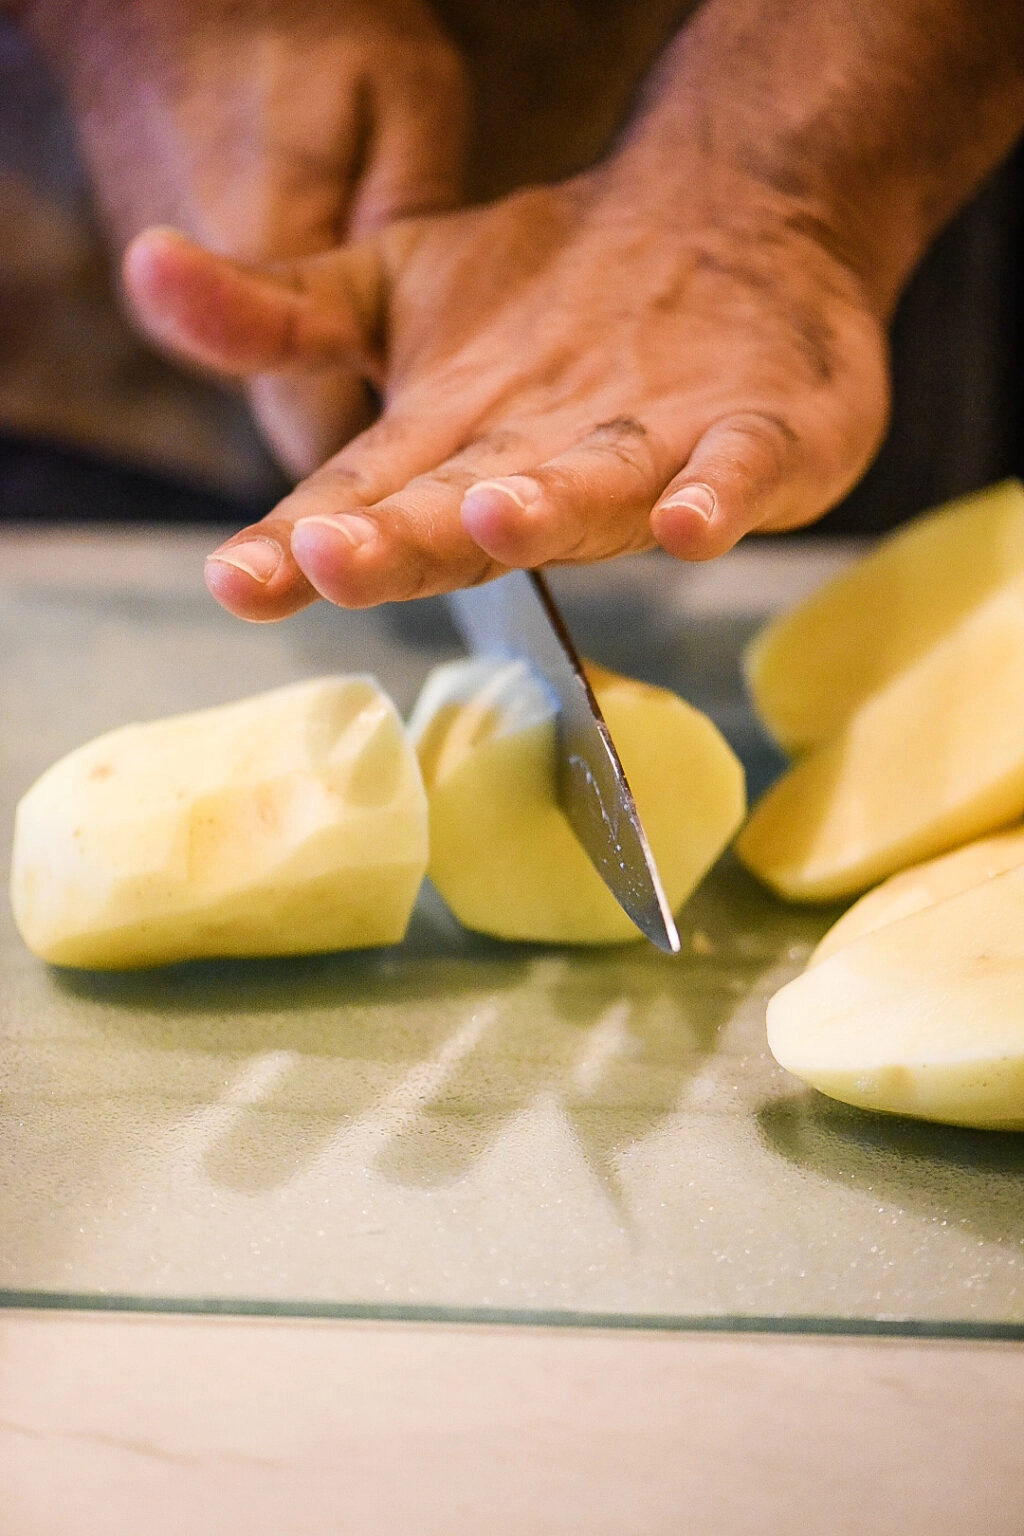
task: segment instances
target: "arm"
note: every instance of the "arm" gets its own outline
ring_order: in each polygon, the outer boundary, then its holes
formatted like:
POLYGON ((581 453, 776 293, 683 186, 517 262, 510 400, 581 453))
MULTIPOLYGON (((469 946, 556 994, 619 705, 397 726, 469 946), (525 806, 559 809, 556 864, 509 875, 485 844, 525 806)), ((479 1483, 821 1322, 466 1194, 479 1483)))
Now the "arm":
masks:
POLYGON ((688 146, 701 145, 778 204, 780 215, 803 226, 859 275, 879 312, 889 313, 908 274, 938 231, 1011 148, 1024 128, 1024 7, 1013 0, 774 0, 709 0, 666 53, 619 156, 623 171, 673 180, 673 166, 685 168, 688 146))
POLYGON ((879 445, 887 416, 886 322, 904 279, 934 233, 1024 128, 1024 7, 1005 0, 706 0, 666 52, 625 135, 603 166, 559 186, 535 188, 480 210, 395 225, 379 240, 276 274, 226 267, 184 243, 146 236, 129 254, 127 277, 140 314, 166 344, 241 374, 265 360, 285 372, 315 366, 336 347, 387 378, 384 414, 273 512, 213 557, 209 583, 222 602, 247 618, 277 618, 317 596, 356 606, 480 581, 508 566, 597 559, 656 543, 684 559, 713 557, 750 530, 791 528, 819 516, 857 481, 879 445))

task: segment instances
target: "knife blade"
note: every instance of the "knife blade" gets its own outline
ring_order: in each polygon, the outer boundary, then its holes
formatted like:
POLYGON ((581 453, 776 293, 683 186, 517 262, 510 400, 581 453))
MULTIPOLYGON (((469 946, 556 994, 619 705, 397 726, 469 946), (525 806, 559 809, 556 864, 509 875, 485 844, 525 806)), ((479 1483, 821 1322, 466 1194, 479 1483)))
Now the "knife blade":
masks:
POLYGON ((526 659, 546 682, 558 705, 558 796, 561 807, 598 874, 629 917, 653 944, 669 954, 680 950, 679 935, 650 846, 613 741, 567 627, 543 576, 537 571, 516 571, 485 585, 452 593, 447 600, 457 626, 472 652, 526 659))

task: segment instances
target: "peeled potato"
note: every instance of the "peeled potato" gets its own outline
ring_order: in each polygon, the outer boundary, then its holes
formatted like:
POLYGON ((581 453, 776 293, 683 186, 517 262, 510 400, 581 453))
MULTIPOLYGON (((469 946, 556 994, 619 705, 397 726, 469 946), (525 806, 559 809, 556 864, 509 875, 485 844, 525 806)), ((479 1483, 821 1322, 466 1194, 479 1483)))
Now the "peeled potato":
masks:
MULTIPOLYGON (((600 944, 632 940, 641 936, 596 874, 556 801, 556 714, 548 691, 523 662, 473 657, 437 668, 429 677, 410 721, 429 797, 431 850, 429 874, 439 892, 465 927, 503 938, 561 943, 600 944)), ((728 842, 745 811, 743 768, 712 723, 673 693, 592 668, 589 676, 619 753, 673 910, 681 905, 728 842)))
POLYGON ((1024 1130, 1024 868, 1017 867, 869 933, 835 951, 779 991, 768 1004, 768 1044, 781 1065, 828 1096, 859 1107, 977 1128, 1024 1130))
POLYGON ((935 859, 911 867, 891 877, 859 899, 829 930, 816 947, 807 964, 814 965, 863 935, 971 888, 996 875, 1024 864, 1024 827, 975 841, 935 859))
POLYGON ((748 685, 758 714, 786 752, 796 754, 830 739, 865 700, 905 669, 999 587, 1024 575, 1024 485, 1011 480, 961 499, 920 518, 882 540, 871 553, 786 614, 771 622, 755 637, 744 659, 748 685))
POLYGON ((195 957, 284 954, 389 944, 402 938, 428 861, 426 801, 416 759, 392 702, 369 677, 330 677, 297 684, 228 705, 112 731, 58 761, 27 792, 17 809, 12 867, 12 905, 24 941, 39 957, 60 965, 107 969, 148 966, 195 957))
POLYGON ((785 897, 805 901, 830 900, 858 893, 893 873, 1018 820, 1024 811, 1024 577, 995 591, 886 685, 859 706, 836 737, 798 761, 759 801, 736 843, 736 852, 749 869, 785 897))

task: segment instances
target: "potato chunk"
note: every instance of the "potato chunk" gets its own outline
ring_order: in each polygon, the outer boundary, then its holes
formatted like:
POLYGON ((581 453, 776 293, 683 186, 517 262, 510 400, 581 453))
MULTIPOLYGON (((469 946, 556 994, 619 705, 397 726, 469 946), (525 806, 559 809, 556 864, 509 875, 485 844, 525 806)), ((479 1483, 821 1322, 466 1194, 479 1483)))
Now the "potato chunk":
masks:
POLYGON ((827 1095, 855 1106, 966 1126, 1024 1130, 1024 868, 1015 868, 869 933, 832 953, 779 991, 768 1004, 768 1041, 781 1066, 827 1095))
POLYGON ((744 657, 747 680, 756 711, 783 748, 792 755, 830 739, 864 701, 912 663, 999 587, 1024 575, 1024 486, 1012 480, 963 498, 918 519, 882 540, 869 555, 820 589, 806 601, 767 625, 755 638, 744 657))
POLYGON ((392 703, 370 677, 329 677, 292 685, 221 707, 115 730, 69 754, 49 769, 24 796, 16 813, 11 902, 26 945, 43 959, 62 965, 105 969, 149 966, 193 957, 286 954, 388 944, 402 939, 428 859, 426 802, 416 759, 392 703))
POLYGON ((1018 827, 1008 832, 977 840, 940 857, 911 867, 892 876, 859 899, 826 933, 813 952, 808 963, 814 965, 861 936, 969 889, 996 875, 1024 864, 1024 828, 1018 827))
POLYGON ((858 707, 837 736, 797 762, 761 799, 738 839, 735 851, 750 869, 783 896, 802 901, 828 900, 856 894, 896 871, 1022 819, 1024 809, 1024 577, 992 593, 947 634, 858 707))
MULTIPOLYGON (((429 876, 456 916, 469 928, 507 939, 588 944, 623 942, 641 937, 592 867, 556 801, 556 714, 548 691, 523 662, 472 657, 437 668, 428 679, 410 722, 429 797, 431 846, 429 876)), ((673 909, 678 909, 725 846, 745 812, 743 768, 710 720, 672 693, 592 667, 589 676, 620 755, 673 909)))

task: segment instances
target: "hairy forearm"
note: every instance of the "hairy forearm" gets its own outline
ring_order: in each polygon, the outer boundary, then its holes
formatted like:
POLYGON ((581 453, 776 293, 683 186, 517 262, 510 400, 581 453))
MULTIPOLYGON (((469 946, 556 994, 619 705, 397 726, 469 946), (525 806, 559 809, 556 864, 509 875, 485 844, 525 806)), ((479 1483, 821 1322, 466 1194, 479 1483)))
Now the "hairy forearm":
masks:
POLYGON ((910 270, 941 226, 1007 152, 1024 128, 1024 7, 1019 0, 707 0, 666 51, 618 156, 629 174, 664 188, 681 179, 683 198, 695 155, 723 166, 721 186, 727 196, 731 176, 748 191, 752 185, 792 226, 813 233, 855 270, 880 312, 888 312, 910 270))

